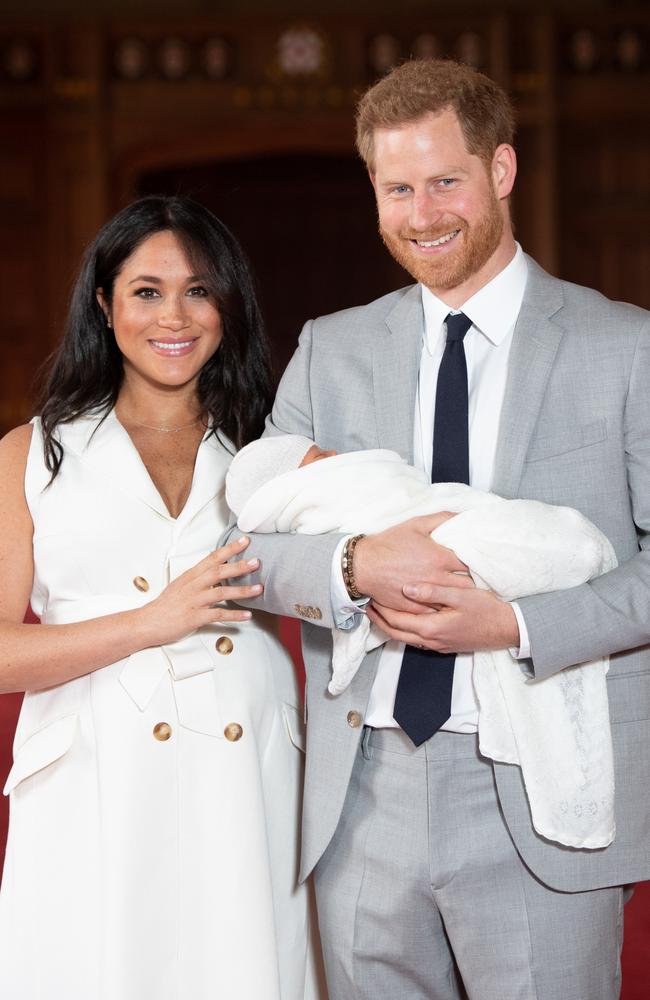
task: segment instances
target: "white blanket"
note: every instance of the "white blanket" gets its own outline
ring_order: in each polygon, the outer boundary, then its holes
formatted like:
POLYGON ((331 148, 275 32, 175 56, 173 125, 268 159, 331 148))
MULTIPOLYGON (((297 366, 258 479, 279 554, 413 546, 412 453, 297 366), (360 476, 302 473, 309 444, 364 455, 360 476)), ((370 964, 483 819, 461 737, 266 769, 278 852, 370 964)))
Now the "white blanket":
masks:
MULTIPOLYGON (((320 533, 325 532, 376 532, 415 516, 446 510, 460 513, 434 530, 432 538, 453 550, 468 567, 477 586, 489 588, 504 600, 576 586, 615 567, 616 559, 610 542, 595 526, 575 510, 527 500, 506 500, 461 484, 431 484, 421 472, 407 465, 396 453, 380 450, 342 454, 278 476, 255 491, 237 512, 239 526, 243 531, 320 533)), ((546 838, 571 847, 599 849, 611 843, 615 835, 613 759, 605 677, 609 661, 601 659, 566 669, 540 682, 528 677, 508 650, 475 652, 473 678, 479 709, 479 744, 482 755, 521 768, 535 829, 546 838)), ((333 673, 329 688, 332 695, 344 691, 355 674, 366 651, 387 640, 365 617, 359 627, 351 631, 333 630, 333 673)), ((242 496, 240 474, 245 478, 246 448, 231 465, 229 494, 242 496)))

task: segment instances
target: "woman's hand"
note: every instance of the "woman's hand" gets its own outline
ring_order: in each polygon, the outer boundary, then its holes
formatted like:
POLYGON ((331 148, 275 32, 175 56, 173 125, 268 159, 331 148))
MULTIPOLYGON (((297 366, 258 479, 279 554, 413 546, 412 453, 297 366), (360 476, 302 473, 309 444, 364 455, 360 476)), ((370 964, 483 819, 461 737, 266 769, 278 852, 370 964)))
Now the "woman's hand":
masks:
POLYGON ((219 548, 170 583, 160 595, 137 612, 146 631, 146 645, 151 646, 173 642, 189 634, 202 626, 218 622, 243 621, 251 619, 251 611, 222 607, 220 603, 259 596, 263 589, 262 585, 236 586, 224 582, 247 574, 258 568, 259 559, 241 559, 233 563, 227 560, 242 554, 249 544, 249 539, 244 537, 219 548))

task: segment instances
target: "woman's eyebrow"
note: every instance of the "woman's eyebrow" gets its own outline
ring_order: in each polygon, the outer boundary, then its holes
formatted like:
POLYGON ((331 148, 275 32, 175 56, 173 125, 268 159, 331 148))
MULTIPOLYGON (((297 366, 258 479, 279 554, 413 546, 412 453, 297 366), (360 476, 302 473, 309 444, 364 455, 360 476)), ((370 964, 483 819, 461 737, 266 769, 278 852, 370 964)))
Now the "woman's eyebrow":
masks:
MULTIPOLYGON (((141 281, 145 281, 152 284, 161 284, 164 280, 156 276, 146 275, 139 275, 127 283, 130 284, 141 281)), ((203 274, 191 275, 186 279, 188 284, 200 280, 206 280, 207 275, 203 274)))
POLYGON ((147 275, 140 275, 128 282, 130 284, 140 281, 145 281, 150 283, 159 284, 161 283, 161 279, 158 277, 147 275))

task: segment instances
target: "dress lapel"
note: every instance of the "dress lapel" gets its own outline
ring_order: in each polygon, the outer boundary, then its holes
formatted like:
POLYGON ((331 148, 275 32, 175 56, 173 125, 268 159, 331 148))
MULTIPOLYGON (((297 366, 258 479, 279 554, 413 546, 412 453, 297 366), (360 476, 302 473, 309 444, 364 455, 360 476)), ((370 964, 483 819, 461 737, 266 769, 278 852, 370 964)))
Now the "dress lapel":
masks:
POLYGON ((413 459, 413 423, 424 322, 420 285, 414 285, 406 292, 386 318, 385 325, 377 334, 373 343, 373 387, 379 446, 395 451, 412 463, 413 459))
POLYGON ((191 490, 185 505, 178 518, 179 525, 188 524, 206 505, 217 497, 225 495, 225 479, 226 473, 235 452, 234 447, 230 452, 221 442, 217 436, 211 435, 204 438, 197 453, 191 490))
POLYGON ((509 360, 505 393, 501 415, 494 473, 492 487, 493 491, 506 497, 513 497, 517 495, 526 455, 544 397, 547 384, 564 331, 552 318, 564 306, 561 282, 545 273, 532 259, 527 257, 528 277, 522 307, 515 327, 509 360))
MULTIPOLYGON (((76 453, 82 461, 100 476, 110 482, 111 486, 136 497, 165 519, 173 521, 131 439, 111 410, 102 422, 101 415, 88 415, 60 428, 59 435, 66 448, 76 453)), ((198 450, 192 486, 187 502, 177 520, 179 524, 186 523, 213 498, 224 491, 224 476, 232 457, 214 436, 204 439, 198 450)))
POLYGON ((93 470, 97 475, 110 482, 111 486, 139 499, 162 516, 169 517, 167 510, 130 438, 111 409, 103 420, 101 414, 90 414, 60 428, 60 437, 66 448, 76 453, 82 462, 93 470))

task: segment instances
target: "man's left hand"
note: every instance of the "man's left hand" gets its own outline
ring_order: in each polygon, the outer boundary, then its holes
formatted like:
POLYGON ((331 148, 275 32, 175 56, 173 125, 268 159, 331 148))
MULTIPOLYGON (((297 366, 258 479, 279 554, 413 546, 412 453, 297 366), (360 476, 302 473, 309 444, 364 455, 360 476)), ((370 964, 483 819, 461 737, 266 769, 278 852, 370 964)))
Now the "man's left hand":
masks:
POLYGON ((445 653, 473 652, 477 650, 518 648, 520 643, 519 631, 515 614, 510 604, 501 600, 493 592, 474 588, 457 588, 433 586, 428 584, 409 584, 404 587, 405 596, 423 606, 420 613, 396 611, 371 601, 366 610, 371 621, 392 638, 413 645, 445 653))

